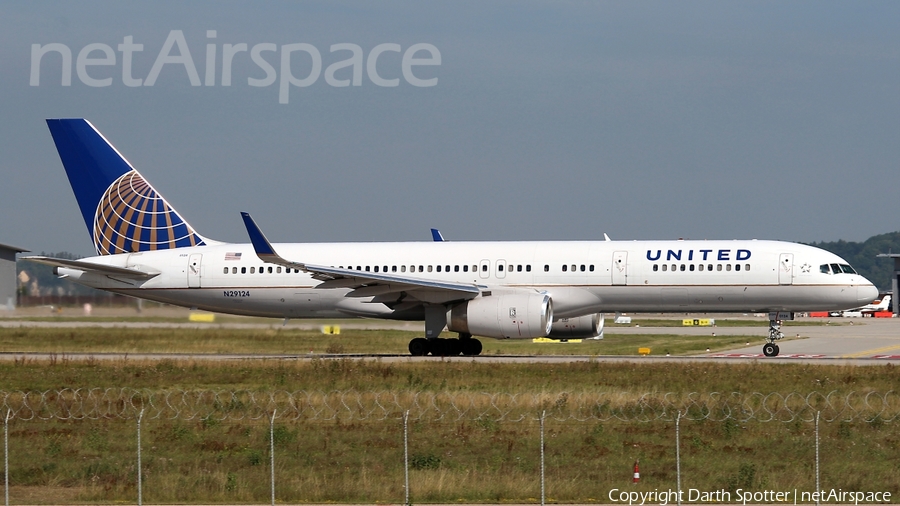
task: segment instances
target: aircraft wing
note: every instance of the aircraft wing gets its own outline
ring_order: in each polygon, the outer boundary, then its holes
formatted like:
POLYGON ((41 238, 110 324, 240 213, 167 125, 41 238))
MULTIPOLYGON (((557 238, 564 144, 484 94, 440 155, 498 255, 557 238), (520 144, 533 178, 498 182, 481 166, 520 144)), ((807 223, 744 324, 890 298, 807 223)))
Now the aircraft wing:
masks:
POLYGON ((310 273, 314 279, 324 281, 316 288, 354 288, 347 296, 354 297, 379 296, 383 298, 389 294, 397 294, 406 292, 413 297, 426 302, 441 301, 466 300, 474 298, 481 293, 481 286, 470 284, 412 278, 390 274, 359 271, 290 261, 277 254, 267 239, 248 213, 242 212, 242 216, 256 254, 263 261, 310 273), (421 292, 419 298, 415 293, 421 292))
POLYGON ((27 256, 20 259, 51 266, 68 268, 108 275, 137 279, 150 279, 160 274, 157 272, 145 272, 135 269, 119 267, 78 260, 70 260, 41 256, 27 256))

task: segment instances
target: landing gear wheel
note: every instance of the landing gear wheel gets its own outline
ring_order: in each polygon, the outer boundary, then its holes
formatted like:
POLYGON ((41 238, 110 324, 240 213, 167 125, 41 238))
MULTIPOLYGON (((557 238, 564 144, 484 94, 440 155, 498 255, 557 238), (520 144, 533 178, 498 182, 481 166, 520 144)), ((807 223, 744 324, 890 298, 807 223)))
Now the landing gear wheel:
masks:
POLYGON ((432 338, 428 343, 430 350, 431 355, 436 357, 441 355, 441 357, 450 355, 451 351, 451 345, 448 339, 432 338))
POLYGON ((763 347, 763 352, 765 356, 769 357, 773 357, 777 356, 780 350, 778 346, 773 343, 766 343, 763 347))
POLYGON ((409 351, 412 356, 424 356, 428 354, 429 350, 429 344, 427 339, 423 338, 413 338, 409 343, 408 347, 409 351))
POLYGON ((462 347, 462 354, 466 356, 475 356, 481 353, 483 348, 482 343, 478 339, 470 338, 459 339, 462 347))

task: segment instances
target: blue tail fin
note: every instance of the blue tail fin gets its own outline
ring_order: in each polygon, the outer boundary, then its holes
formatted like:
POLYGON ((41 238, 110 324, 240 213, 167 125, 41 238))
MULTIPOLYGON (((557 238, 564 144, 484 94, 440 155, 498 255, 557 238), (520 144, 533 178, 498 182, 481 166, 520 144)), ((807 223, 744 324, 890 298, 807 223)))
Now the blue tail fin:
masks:
POLYGON ((95 128, 86 119, 48 119, 47 122, 98 255, 103 255, 206 245, 209 241, 200 236, 95 128))

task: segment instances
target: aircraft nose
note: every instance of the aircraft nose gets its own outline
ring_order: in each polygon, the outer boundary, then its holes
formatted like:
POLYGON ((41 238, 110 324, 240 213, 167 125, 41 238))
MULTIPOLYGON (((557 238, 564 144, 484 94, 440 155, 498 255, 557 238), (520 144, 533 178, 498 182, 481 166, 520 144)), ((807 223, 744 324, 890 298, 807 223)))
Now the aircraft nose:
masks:
POLYGON ((858 288, 858 303, 861 305, 869 304, 877 298, 879 294, 878 289, 872 284, 870 283, 866 285, 860 285, 858 288))

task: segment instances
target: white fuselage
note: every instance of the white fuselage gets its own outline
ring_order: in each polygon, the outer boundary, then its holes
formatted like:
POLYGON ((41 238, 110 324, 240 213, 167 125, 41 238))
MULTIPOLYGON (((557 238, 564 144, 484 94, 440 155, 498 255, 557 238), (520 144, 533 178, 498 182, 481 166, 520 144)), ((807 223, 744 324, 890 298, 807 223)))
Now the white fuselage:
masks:
MULTIPOLYGON (((436 281, 469 283, 485 289, 505 287, 538 289, 551 295, 556 319, 613 311, 644 312, 805 311, 842 310, 870 302, 878 293, 870 282, 856 272, 823 272, 822 265, 846 265, 845 261, 824 250, 794 243, 771 241, 676 241, 331 243, 274 244, 281 257, 301 262, 436 281)), ((334 318, 356 316, 377 318, 422 319, 416 313, 396 313, 389 307, 345 288, 316 288, 321 283, 306 273, 261 261, 250 244, 222 244, 209 246, 92 257, 83 261, 160 273, 144 282, 61 267, 59 273, 93 287, 152 300, 224 313, 287 318, 334 318)))

